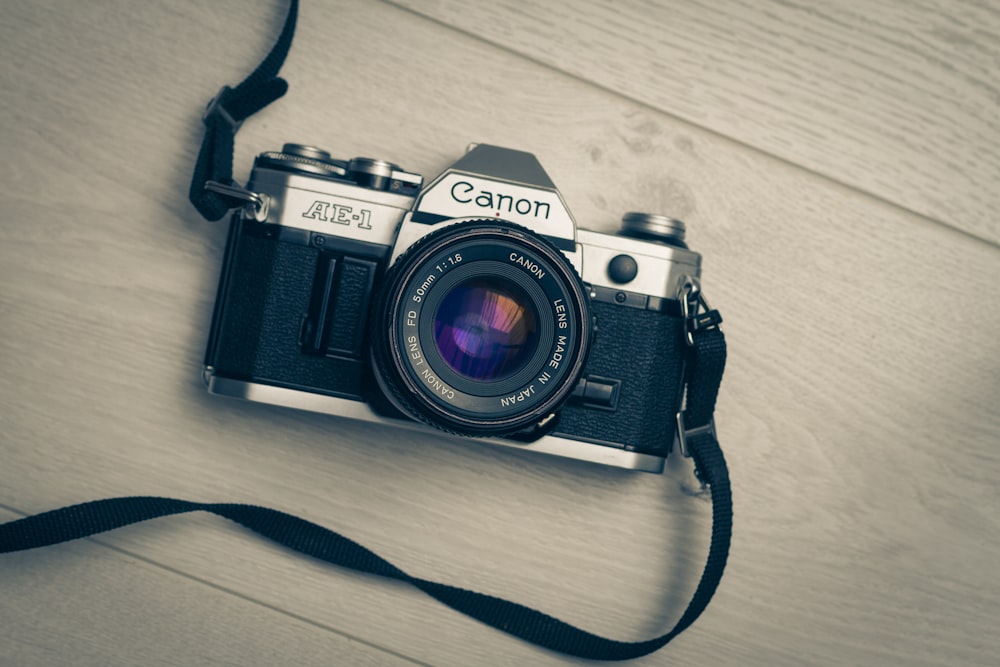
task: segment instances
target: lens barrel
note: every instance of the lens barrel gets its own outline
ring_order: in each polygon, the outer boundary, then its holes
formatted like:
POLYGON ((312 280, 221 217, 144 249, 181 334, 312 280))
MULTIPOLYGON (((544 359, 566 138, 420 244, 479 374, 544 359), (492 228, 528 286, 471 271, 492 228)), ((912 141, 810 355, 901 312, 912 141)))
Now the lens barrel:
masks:
POLYGON ((497 220, 475 220, 457 223, 424 237, 397 260, 388 272, 372 315, 372 358, 377 379, 391 402, 410 416, 444 430, 472 436, 503 435, 529 429, 553 413, 570 395, 582 372, 594 329, 584 286, 566 257, 546 240, 524 228, 497 220))

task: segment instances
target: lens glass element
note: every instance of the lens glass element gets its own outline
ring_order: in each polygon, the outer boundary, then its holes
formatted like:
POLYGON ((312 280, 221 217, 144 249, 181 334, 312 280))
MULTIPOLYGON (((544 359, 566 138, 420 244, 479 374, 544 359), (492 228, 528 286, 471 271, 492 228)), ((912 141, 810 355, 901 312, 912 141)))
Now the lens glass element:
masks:
POLYGON ((506 378, 519 371, 532 356, 538 343, 538 315, 528 295, 519 287, 507 281, 494 278, 477 277, 458 284, 445 296, 437 310, 434 320, 434 332, 436 347, 442 358, 457 373, 474 381, 494 381, 506 378))

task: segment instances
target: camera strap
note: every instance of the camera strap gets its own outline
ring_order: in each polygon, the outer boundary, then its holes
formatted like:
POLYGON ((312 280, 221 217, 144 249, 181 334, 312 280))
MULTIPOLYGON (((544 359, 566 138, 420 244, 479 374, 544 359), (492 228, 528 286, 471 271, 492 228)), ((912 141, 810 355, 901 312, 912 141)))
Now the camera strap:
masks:
POLYGON ((195 166, 189 192, 189 199, 202 216, 211 221, 219 220, 231 210, 247 203, 247 197, 240 195, 241 188, 233 181, 232 174, 235 135, 244 120, 284 95, 288 88, 287 82, 277 75, 291 47, 298 11, 298 0, 291 0, 285 22, 277 41, 267 56, 251 74, 234 88, 224 86, 206 108, 202 118, 206 130, 195 166))
POLYGON ((539 646, 576 657, 598 660, 627 660, 657 651, 690 626, 708 605, 722 577, 728 556, 732 531, 732 498, 727 466, 712 427, 712 413, 725 361, 725 343, 721 330, 715 327, 694 332, 694 345, 688 367, 685 447, 694 461, 699 479, 709 488, 712 501, 712 525, 710 547, 703 573, 689 604, 673 628, 661 636, 639 642, 623 642, 599 636, 524 605, 504 599, 413 576, 359 544, 334 531, 288 513, 257 505, 226 503, 204 503, 164 497, 122 497, 97 500, 25 517, 0 525, 0 553, 34 549, 94 535, 155 518, 198 511, 216 514, 239 524, 290 549, 334 565, 411 584, 447 606, 502 631, 539 646))
MULTIPOLYGON (((73 505, 0 524, 0 553, 28 550, 83 538, 155 518, 198 511, 210 512, 237 523, 292 550, 338 566, 409 583, 449 607, 514 636, 547 649, 582 658, 601 660, 627 660, 658 650, 691 625, 708 605, 721 579, 727 561, 732 531, 732 498, 727 466, 715 434, 713 412, 726 360, 726 346, 717 311, 708 310, 698 293, 690 294, 683 301, 688 354, 686 362, 686 406, 678 418, 678 440, 683 452, 694 459, 696 475, 710 491, 712 503, 712 531, 707 563, 691 600, 673 629, 659 637, 639 642, 624 642, 601 637, 526 606, 499 598, 410 575, 371 551, 336 532, 293 515, 262 506, 227 503, 204 503, 161 497, 118 497, 73 505)), ((232 180, 233 138, 242 120, 283 95, 288 85, 276 75, 292 43, 298 2, 293 0, 277 44, 258 68, 236 88, 224 88, 208 107, 204 117, 207 132, 195 167, 190 199, 203 216, 214 221, 247 202, 232 180), (209 182, 232 186, 207 189, 209 182)))

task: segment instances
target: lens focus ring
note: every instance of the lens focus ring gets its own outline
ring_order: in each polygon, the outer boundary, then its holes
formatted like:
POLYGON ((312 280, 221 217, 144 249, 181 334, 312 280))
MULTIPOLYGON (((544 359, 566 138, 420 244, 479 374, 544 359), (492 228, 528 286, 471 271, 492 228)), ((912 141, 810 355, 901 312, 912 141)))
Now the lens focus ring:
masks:
POLYGON ((410 416, 443 429, 468 435, 501 435, 529 428, 559 408, 579 379, 590 343, 592 326, 585 290, 568 260, 548 242, 522 227, 491 220, 458 223, 427 236, 402 255, 388 273, 372 317, 372 357, 378 379, 391 401, 410 416))

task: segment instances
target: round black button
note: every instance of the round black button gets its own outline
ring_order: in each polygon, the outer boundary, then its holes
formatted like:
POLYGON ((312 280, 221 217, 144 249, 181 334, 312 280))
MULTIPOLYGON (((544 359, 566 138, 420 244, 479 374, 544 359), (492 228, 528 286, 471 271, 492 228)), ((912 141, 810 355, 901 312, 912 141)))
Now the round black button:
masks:
POLYGON ((637 262, 629 255, 622 254, 615 257, 610 261, 607 269, 608 275, 612 281, 621 284, 628 283, 636 277, 638 270, 637 262))

